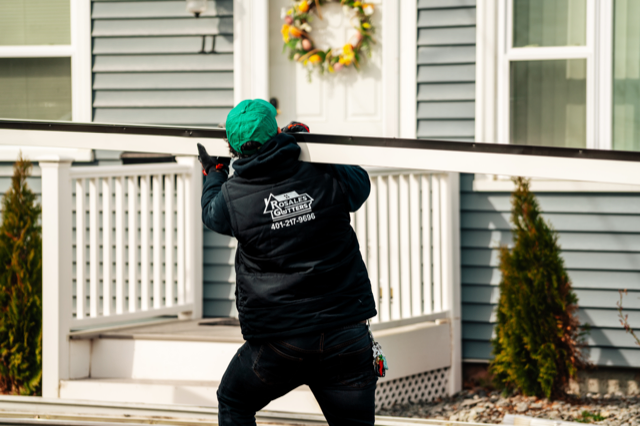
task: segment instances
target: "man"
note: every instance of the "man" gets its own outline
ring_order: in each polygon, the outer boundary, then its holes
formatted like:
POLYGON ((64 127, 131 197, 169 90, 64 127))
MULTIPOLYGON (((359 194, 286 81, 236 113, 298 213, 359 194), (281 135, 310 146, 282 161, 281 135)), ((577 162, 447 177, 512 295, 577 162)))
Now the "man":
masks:
POLYGON ((349 212, 355 212, 369 196, 370 184, 367 173, 361 167, 314 164, 299 161, 300 147, 288 132, 309 131, 305 124, 293 123, 282 132, 276 122, 276 110, 270 103, 259 100, 244 100, 230 112, 226 121, 226 132, 232 156, 239 158, 233 164, 234 176, 228 179, 228 159, 210 157, 202 145, 197 145, 206 177, 202 197, 202 217, 205 225, 216 232, 234 236, 238 241, 235 263, 236 273, 236 301, 242 333, 246 341, 228 366, 218 389, 219 425, 255 425, 255 413, 273 400, 304 384, 310 387, 330 425, 374 425, 374 400, 377 378, 373 365, 372 343, 365 320, 377 314, 368 276, 350 220, 349 212))

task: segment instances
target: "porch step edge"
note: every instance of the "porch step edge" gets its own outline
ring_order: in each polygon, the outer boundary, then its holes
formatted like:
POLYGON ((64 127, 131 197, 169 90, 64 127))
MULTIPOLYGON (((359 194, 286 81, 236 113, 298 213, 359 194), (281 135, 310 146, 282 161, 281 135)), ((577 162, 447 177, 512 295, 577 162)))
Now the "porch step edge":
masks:
MULTIPOLYGON (((90 378, 75 380, 61 380, 60 385, 60 398, 83 401, 96 401, 116 403, 122 402, 148 404, 163 404, 208 407, 218 407, 216 392, 219 386, 219 381, 156 380, 152 379, 105 379, 90 378)), ((264 410, 297 413, 321 413, 321 409, 308 386, 300 386, 284 396, 273 401, 264 408, 264 410)))

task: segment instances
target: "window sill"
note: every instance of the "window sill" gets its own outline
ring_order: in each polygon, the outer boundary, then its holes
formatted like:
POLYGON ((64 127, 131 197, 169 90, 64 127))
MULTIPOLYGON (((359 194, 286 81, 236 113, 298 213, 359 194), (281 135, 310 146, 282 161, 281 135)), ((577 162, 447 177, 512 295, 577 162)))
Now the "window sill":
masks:
MULTIPOLYGON (((532 192, 599 192, 612 193, 616 192, 633 193, 640 192, 640 185, 630 185, 577 181, 555 180, 532 178, 530 188, 532 192)), ((495 175, 475 174, 473 185, 474 192, 512 192, 516 187, 509 177, 495 175)))

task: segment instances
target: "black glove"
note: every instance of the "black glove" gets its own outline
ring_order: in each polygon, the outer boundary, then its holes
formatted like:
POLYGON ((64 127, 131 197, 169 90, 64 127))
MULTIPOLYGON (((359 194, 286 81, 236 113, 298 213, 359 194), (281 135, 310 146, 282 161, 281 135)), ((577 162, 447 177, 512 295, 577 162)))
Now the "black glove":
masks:
POLYGON ((293 121, 288 124, 288 125, 285 126, 280 130, 284 133, 295 133, 302 132, 309 133, 310 131, 308 126, 300 122, 293 121))
POLYGON ((213 171, 217 172, 222 171, 227 174, 229 173, 230 157, 216 157, 212 158, 207 152, 204 146, 199 143, 197 145, 199 154, 198 158, 203 168, 203 174, 206 176, 213 171))

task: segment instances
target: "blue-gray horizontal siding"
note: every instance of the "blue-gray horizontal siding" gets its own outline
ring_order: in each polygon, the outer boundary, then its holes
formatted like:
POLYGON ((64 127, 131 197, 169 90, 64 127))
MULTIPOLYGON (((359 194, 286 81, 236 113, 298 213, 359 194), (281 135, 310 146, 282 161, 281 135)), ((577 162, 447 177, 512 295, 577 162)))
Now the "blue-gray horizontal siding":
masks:
MULTIPOLYGON (((582 322, 590 324, 591 330, 587 340, 591 360, 598 365, 627 366, 640 367, 640 350, 619 323, 616 303, 619 299, 618 289, 628 289, 629 293, 624 300, 625 313, 629 315, 629 323, 640 330, 640 194, 592 193, 536 193, 545 217, 557 232, 564 262, 579 300, 579 316, 582 322)), ((473 192, 473 175, 461 175, 461 233, 463 357, 467 359, 491 359, 490 340, 494 332, 495 308, 499 298, 499 284, 501 276, 499 269, 498 248, 513 245, 510 220, 510 194, 506 192, 473 192)))
POLYGON ((162 124, 215 126, 223 121, 233 105, 233 0, 209 1, 207 11, 198 19, 186 12, 186 3, 182 0, 132 1, 94 0, 92 4, 93 102, 93 120, 99 122, 122 122, 162 124), (209 52, 214 49, 214 53, 201 53, 203 35, 205 42, 204 51, 209 52))
MULTIPOLYGON (((215 126, 224 121, 233 104, 233 0, 210 0, 206 11, 197 19, 186 11, 185 0, 122 1, 93 0, 92 7, 93 99, 93 120, 97 122, 120 122, 205 126, 215 126), (214 53, 200 53, 204 36, 204 52, 216 51, 214 53)), ((231 239, 204 229, 203 248, 203 303, 205 316, 235 316, 233 258, 235 254, 235 245, 231 239)))
POLYGON ((475 104, 475 12, 475 0, 420 0, 418 4, 417 75, 417 138, 430 138, 468 141, 473 140, 475 132, 474 116, 475 104))
POLYGON ((235 304, 235 275, 234 260, 236 243, 234 238, 218 234, 205 228, 204 239, 203 266, 203 308, 204 316, 211 317, 237 316, 237 310, 235 304))

